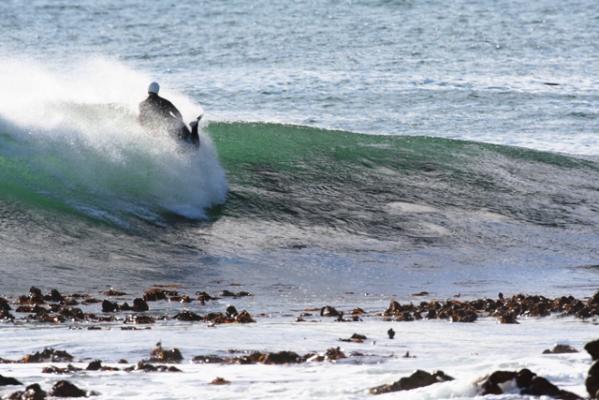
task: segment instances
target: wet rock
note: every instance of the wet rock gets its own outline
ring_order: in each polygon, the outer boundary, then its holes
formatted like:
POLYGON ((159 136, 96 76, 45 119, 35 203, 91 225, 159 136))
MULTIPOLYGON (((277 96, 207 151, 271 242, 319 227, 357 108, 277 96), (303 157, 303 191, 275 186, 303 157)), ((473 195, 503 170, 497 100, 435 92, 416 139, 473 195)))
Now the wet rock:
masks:
POLYGON ((173 366, 160 365, 156 365, 143 361, 139 361, 135 367, 130 367, 125 369, 125 371, 140 370, 146 372, 182 372, 181 370, 173 366))
POLYGON ((204 318, 197 314, 193 312, 185 310, 175 315, 174 318, 181 321, 190 321, 190 322, 203 320, 204 318))
POLYGON ((258 357, 257 362, 265 364, 290 364, 299 363, 303 361, 302 357, 300 357, 297 353, 289 351, 282 351, 274 353, 261 353, 258 357))
POLYGON ((95 360, 91 362, 90 362, 86 368, 87 371, 97 371, 101 369, 102 369, 102 365, 101 360, 95 360))
POLYGON ((8 301, 4 298, 0 297, 0 311, 4 311, 8 312, 12 309, 11 308, 8 301))
POLYGON ((571 346, 564 344, 557 344, 551 349, 547 349, 543 351, 543 354, 557 354, 572 353, 576 353, 579 351, 577 350, 571 346))
POLYGON ((404 311, 401 306, 399 302, 392 300, 390 303, 389 307, 385 310, 383 314, 386 316, 390 316, 397 315, 403 312, 404 311))
POLYGON ((132 310, 135 312, 144 312, 149 310, 149 306, 148 306, 147 302, 140 298, 135 298, 133 302, 133 305, 132 310))
POLYGON ((42 370, 42 373, 55 374, 63 374, 82 371, 83 369, 74 366, 70 364, 68 364, 66 368, 57 367, 52 365, 48 367, 44 367, 42 370))
POLYGON ((203 304, 207 301, 214 300, 218 299, 215 297, 210 296, 207 292, 197 292, 196 295, 198 296, 197 299, 199 301, 203 304))
POLYGON ((210 384, 215 385, 223 385, 230 384, 231 382, 221 377, 218 377, 216 378, 210 382, 210 384))
POLYGON ((56 289, 52 289, 50 293, 50 295, 45 296, 44 299, 48 301, 55 302, 61 302, 64 300, 64 296, 56 289))
POLYGON ((125 323, 144 324, 151 324, 155 323, 155 318, 152 317, 147 315, 130 315, 126 317, 125 323))
POLYGON ((582 400, 581 397, 573 393, 567 391, 561 390, 546 379, 542 377, 536 376, 532 380, 529 386, 526 387, 521 390, 521 394, 525 395, 542 396, 547 396, 563 400, 582 400))
POLYGON ((232 297, 236 298, 243 297, 252 296, 252 294, 246 291, 234 292, 232 292, 228 290, 223 290, 220 295, 223 297, 232 297))
POLYGON ((335 347, 337 348, 329 348, 325 353, 325 360, 330 361, 334 361, 347 358, 347 357, 344 353, 339 347, 335 347))
POLYGON ((175 348, 169 350, 162 348, 160 341, 150 353, 151 356, 150 361, 153 362, 174 363, 178 363, 184 359, 179 349, 175 348))
POLYGON ((363 343, 368 338, 364 335, 358 334, 359 333, 354 333, 350 338, 344 339, 340 338, 339 341, 357 343, 363 343))
POLYGON ((320 316, 329 317, 339 317, 343 315, 343 314, 338 311, 333 307, 328 305, 323 307, 320 310, 320 316))
POLYGON ((238 315, 238 311, 237 310, 233 305, 228 305, 225 311, 225 315, 228 317, 233 318, 237 316, 238 315))
POLYGON ((202 356, 197 356, 193 357, 192 361, 195 363, 202 364, 204 364, 225 363, 227 359, 214 355, 200 355, 202 356))
POLYGON ((41 389, 40 385, 36 383, 26 387, 25 391, 20 391, 12 393, 7 399, 10 400, 43 400, 47 397, 47 393, 41 389))
POLYGON ((518 372, 516 376, 516 380, 517 386, 521 388, 525 387, 530 386, 532 380, 536 375, 529 370, 530 369, 523 369, 518 372))
POLYGON ((352 310, 352 316, 355 316, 364 315, 366 311, 361 308, 357 307, 352 310))
POLYGON ((370 389, 370 394, 380 394, 398 391, 410 390, 431 385, 436 383, 453 380, 454 379, 441 371, 437 371, 432 374, 422 370, 418 370, 408 377, 404 377, 392 384, 378 386, 370 389))
POLYGON ((110 288, 110 289, 104 292, 103 294, 107 296, 114 297, 119 297, 126 296, 127 294, 127 293, 110 288))
POLYGON ((395 331, 391 328, 387 331, 387 334, 389 338, 390 339, 394 339, 395 335, 395 331))
POLYGON ((428 296, 430 293, 426 291, 420 291, 422 292, 412 293, 412 296, 418 297, 419 296, 428 296))
POLYGON ((111 302, 107 300, 104 300, 102 303, 102 312, 114 312, 118 311, 119 308, 117 303, 115 302, 111 302))
POLYGON ((177 291, 172 290, 168 290, 163 288, 154 287, 154 288, 147 289, 144 293, 143 299, 146 301, 151 301, 168 300, 168 297, 172 296, 176 296, 178 295, 177 291))
POLYGON ((503 391, 499 385, 508 382, 508 381, 516 379, 517 373, 513 371, 496 371, 492 373, 492 374, 485 378, 479 383, 481 387, 480 394, 483 396, 490 394, 498 395, 503 393, 503 391))
POLYGON ((594 399, 598 398, 599 392, 599 361, 596 361, 591 367, 588 372, 587 377, 585 381, 585 385, 590 398, 594 399))
POLYGON ((254 323, 255 321, 251 316, 246 310, 243 310, 242 312, 238 314, 235 318, 235 321, 239 323, 254 323))
POLYGON ((498 320, 501 324, 519 324, 518 320, 517 322, 517 317, 515 313, 511 313, 507 312, 499 315, 498 320))
POLYGON ((63 380, 57 382, 52 388, 50 395, 57 397, 87 397, 87 392, 79 388, 73 384, 68 381, 63 380))
POLYGON ((72 362, 74 357, 65 351, 60 350, 56 350, 52 348, 45 348, 43 351, 34 353, 35 354, 25 355, 22 359, 22 363, 30 363, 53 362, 72 362))
POLYGON ((591 356, 593 361, 599 360, 599 340, 593 340, 595 341, 588 342, 584 347, 584 348, 591 356))
POLYGON ((1 375, 0 376, 0 386, 17 385, 22 385, 22 383, 16 379, 11 377, 5 377, 1 375))

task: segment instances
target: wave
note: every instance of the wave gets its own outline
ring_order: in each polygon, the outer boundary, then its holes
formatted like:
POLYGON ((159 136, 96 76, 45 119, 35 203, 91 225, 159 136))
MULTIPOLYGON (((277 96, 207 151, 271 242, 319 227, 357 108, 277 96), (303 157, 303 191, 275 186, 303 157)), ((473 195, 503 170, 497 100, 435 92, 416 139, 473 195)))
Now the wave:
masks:
MULTIPOLYGON (((205 218, 205 208, 224 202, 227 191, 227 182, 210 138, 202 134, 200 152, 186 150, 166 136, 151 137, 138 126, 136 119, 137 102, 143 99, 148 78, 122 66, 100 60, 77 66, 79 72, 66 75, 46 70, 36 65, 14 62, 0 63, 0 84, 3 88, 0 98, 0 198, 37 207, 54 209, 124 226, 138 220, 161 223, 167 213, 191 218, 205 218), (112 82, 107 75, 119 76, 112 82)), ((202 108, 180 95, 174 95, 184 114, 193 115, 202 108)))

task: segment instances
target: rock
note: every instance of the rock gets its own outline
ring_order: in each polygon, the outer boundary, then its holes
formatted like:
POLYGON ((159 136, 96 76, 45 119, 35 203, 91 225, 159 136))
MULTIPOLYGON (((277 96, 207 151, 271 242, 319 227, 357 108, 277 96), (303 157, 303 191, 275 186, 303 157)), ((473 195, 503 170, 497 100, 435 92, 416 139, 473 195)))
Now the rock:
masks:
POLYGON ((237 316, 238 314, 238 312, 236 308, 232 305, 228 305, 225 311, 225 315, 228 317, 233 318, 237 316))
POLYGON ((104 292, 104 295, 112 297, 117 297, 126 296, 127 294, 127 293, 110 288, 110 289, 104 292))
POLYGON ((368 338, 364 335, 358 334, 359 333, 354 333, 350 338, 346 339, 344 339, 340 338, 339 341, 348 342, 359 343, 363 343, 368 338))
POLYGON ((585 385, 590 398, 593 399, 598 398, 597 396, 599 393, 599 361, 596 361, 591 367, 588 372, 587 377, 585 381, 585 385))
POLYGON ((437 371, 432 374, 422 370, 418 370, 408 377, 404 377, 392 384, 383 385, 369 389, 371 394, 380 394, 398 391, 410 390, 431 385, 436 383, 453 380, 454 379, 441 371, 437 371))
POLYGON ((339 347, 335 347, 337 348, 329 348, 325 353, 325 360, 332 361, 334 361, 347 358, 347 356, 341 351, 339 347))
POLYGON ((225 379, 221 377, 218 377, 216 378, 210 382, 210 384, 215 385, 224 385, 229 384, 232 382, 225 380, 225 379))
POLYGON ((562 400, 582 400, 581 397, 573 393, 563 390, 561 390, 556 386, 543 377, 536 376, 532 379, 531 384, 527 387, 521 390, 521 394, 525 395, 542 396, 547 396, 562 400))
POLYGON ((57 382, 53 387, 50 393, 52 396, 59 397, 86 397, 87 393, 68 381, 64 380, 57 382))
POLYGON ((572 353, 576 353, 579 351, 577 350, 571 346, 564 344, 558 344, 553 347, 553 349, 547 349, 543 351, 543 354, 557 354, 572 353))
POLYGON ((517 322, 517 317, 515 313, 511 313, 507 312, 505 313, 501 313, 498 319, 498 321, 502 324, 519 324, 518 320, 517 322))
POLYGON ((516 378, 517 373, 512 371, 496 371, 484 379, 480 384, 481 388, 480 395, 484 396, 489 394, 493 394, 498 395, 503 393, 503 390, 499 386, 499 385, 516 378))
POLYGON ((40 385, 36 383, 26 387, 25 391, 20 391, 12 393, 7 399, 10 400, 43 400, 47 397, 47 393, 41 389, 40 385))
POLYGON ((133 305, 132 310, 135 312, 144 312, 149 310, 149 306, 148 306, 147 302, 140 298, 135 298, 133 302, 133 305))
POLYGON ((152 317, 148 315, 130 315, 126 317, 125 323, 144 324, 151 324, 155 323, 155 319, 152 317))
POLYGON ((593 361, 599 360, 599 340, 593 340, 595 341, 588 342, 584 347, 584 348, 591 356, 593 361))
POLYGON ((8 301, 5 299, 1 297, 0 298, 0 311, 10 312, 11 308, 8 301))
POLYGON ((265 364, 290 364, 299 363, 303 361, 302 357, 300 357, 297 353, 289 351, 281 351, 274 353, 265 353, 261 354, 258 358, 258 362, 265 364))
POLYGON ((181 370, 173 366, 158 365, 154 365, 150 363, 143 361, 139 361, 135 367, 124 368, 125 371, 140 370, 147 372, 182 372, 181 370))
POLYGON ((102 369, 102 365, 101 360, 95 360, 91 362, 90 362, 86 368, 87 371, 97 371, 101 369, 102 369))
POLYGON ((361 308, 357 307, 352 310, 352 314, 353 316, 357 316, 365 314, 365 310, 364 310, 361 308))
POLYGON ((181 321, 199 321, 203 320, 203 317, 193 312, 185 310, 175 315, 174 318, 181 321))
POLYGON ((119 308, 117 303, 115 302, 111 302, 107 300, 104 300, 102 303, 102 312, 114 312, 118 311, 119 308))
POLYGON ((63 374, 82 371, 82 369, 74 366, 72 364, 68 364, 66 368, 62 368, 55 366, 52 365, 48 367, 44 367, 42 370, 42 373, 59 374, 63 374))
POLYGON ((10 377, 5 377, 1 375, 0 376, 0 386, 17 385, 22 385, 22 383, 14 378, 10 377))
POLYGON ((243 310, 242 312, 238 314, 235 318, 235 321, 239 323, 254 323, 255 321, 251 316, 246 310, 243 310))
POLYGON ((29 355, 25 355, 22 359, 22 363, 30 363, 53 362, 72 362, 74 357, 65 351, 57 350, 50 348, 46 348, 42 351, 29 355))
POLYGON ((391 327, 387 332, 387 334, 389 338, 390 339, 394 339, 395 333, 395 332, 391 327))
POLYGON ((343 314, 338 311, 333 307, 328 305, 323 307, 322 307, 320 311, 320 315, 326 317, 339 317, 343 315, 343 314))
POLYGON ((151 356, 150 361, 153 362, 174 363, 178 363, 184 359, 179 349, 175 348, 170 350, 166 350, 162 347, 160 341, 150 353, 151 356))
POLYGON ((45 299, 49 301, 56 302, 61 302, 64 300, 64 296, 62 296, 60 292, 56 289, 52 289, 49 296, 46 296, 45 299))
POLYGON ((177 291, 168 290, 161 288, 154 287, 154 288, 147 289, 144 293, 143 299, 146 301, 152 301, 167 300, 171 296, 176 296, 178 295, 177 291))
POLYGON ((248 292, 244 291, 237 292, 237 293, 229 291, 230 290, 223 290, 220 295, 223 297, 232 297, 237 298, 241 297, 252 296, 252 294, 248 292))
POLYGON ((412 293, 412 296, 418 297, 419 296, 428 296, 429 294, 429 292, 425 291, 420 291, 422 292, 412 293))
POLYGON ((516 376, 516 380, 517 386, 521 388, 530 386, 532 380, 536 375, 533 373, 528 369, 523 369, 518 372, 516 376))

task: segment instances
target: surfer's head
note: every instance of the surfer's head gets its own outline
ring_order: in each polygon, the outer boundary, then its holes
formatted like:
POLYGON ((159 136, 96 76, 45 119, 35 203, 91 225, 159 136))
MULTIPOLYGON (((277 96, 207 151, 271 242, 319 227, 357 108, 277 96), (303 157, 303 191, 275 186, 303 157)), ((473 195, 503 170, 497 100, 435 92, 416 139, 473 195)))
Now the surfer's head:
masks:
POLYGON ((158 83, 157 82, 153 82, 149 85, 148 89, 148 93, 151 94, 158 94, 160 87, 158 83))

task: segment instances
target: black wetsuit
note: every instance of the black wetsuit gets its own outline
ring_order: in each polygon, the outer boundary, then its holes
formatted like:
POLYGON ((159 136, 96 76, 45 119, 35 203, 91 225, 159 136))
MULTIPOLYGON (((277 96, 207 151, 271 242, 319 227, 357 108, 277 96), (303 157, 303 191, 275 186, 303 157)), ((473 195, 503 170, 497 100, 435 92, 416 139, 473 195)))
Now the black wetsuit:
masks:
POLYGON ((139 104, 139 121, 141 125, 150 130, 165 130, 173 136, 187 142, 199 145, 199 136, 196 143, 197 132, 193 135, 185 124, 181 114, 171 102, 151 92, 146 99, 139 104))

